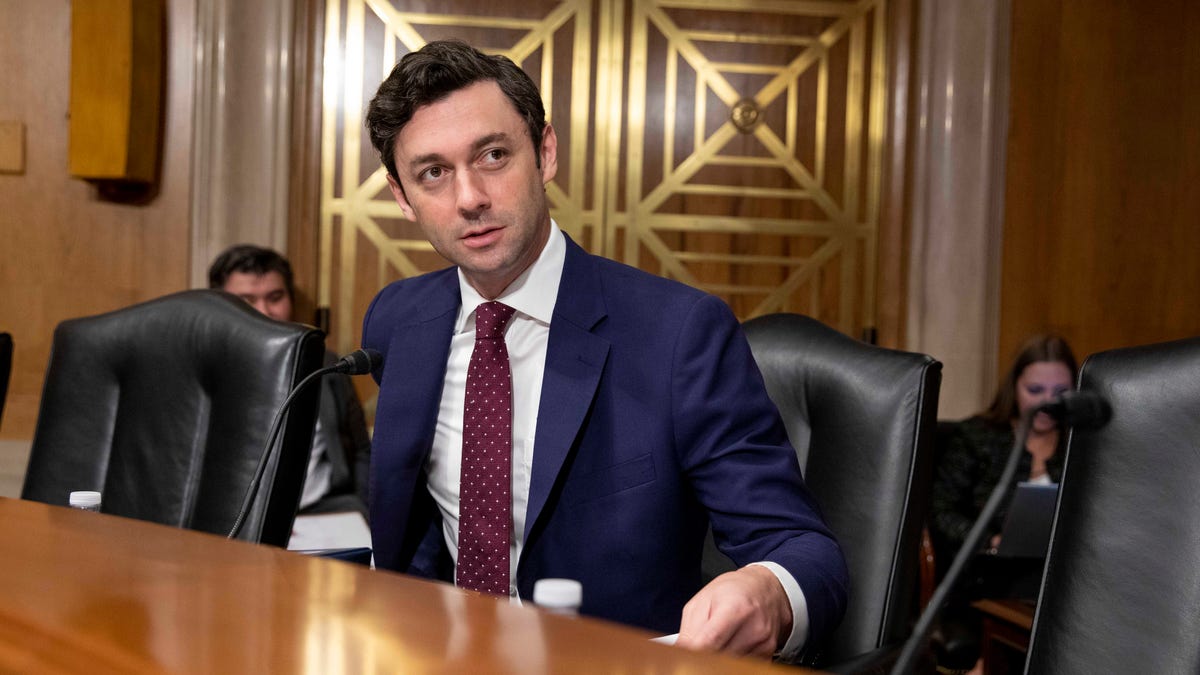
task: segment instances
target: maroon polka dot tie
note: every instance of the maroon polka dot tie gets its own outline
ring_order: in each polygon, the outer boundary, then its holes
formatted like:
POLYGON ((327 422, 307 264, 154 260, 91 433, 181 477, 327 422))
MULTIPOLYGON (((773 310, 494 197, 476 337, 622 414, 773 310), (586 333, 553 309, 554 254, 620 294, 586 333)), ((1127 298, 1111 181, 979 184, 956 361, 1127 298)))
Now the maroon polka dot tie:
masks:
POLYGON ((515 309, 494 301, 480 304, 476 309, 476 341, 468 370, 464 412, 462 465, 460 495, 459 545, 457 565, 457 585, 463 588, 502 595, 508 595, 510 570, 509 553, 511 525, 511 411, 512 391, 509 359, 503 333, 515 309))

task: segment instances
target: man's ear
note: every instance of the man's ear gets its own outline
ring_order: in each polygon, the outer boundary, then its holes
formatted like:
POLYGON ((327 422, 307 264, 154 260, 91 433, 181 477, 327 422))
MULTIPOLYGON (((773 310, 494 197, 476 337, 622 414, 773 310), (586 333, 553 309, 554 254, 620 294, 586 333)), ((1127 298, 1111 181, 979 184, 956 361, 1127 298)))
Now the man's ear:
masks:
POLYGON ((557 138, 556 133, 552 125, 547 123, 543 130, 543 135, 540 149, 541 161, 541 168, 543 176, 543 184, 548 184, 555 177, 557 170, 557 138))
POLYGON ((405 217, 409 220, 415 222, 415 213, 412 208, 407 199, 403 189, 399 183, 392 175, 388 174, 387 179, 389 186, 394 198, 400 207, 405 217))

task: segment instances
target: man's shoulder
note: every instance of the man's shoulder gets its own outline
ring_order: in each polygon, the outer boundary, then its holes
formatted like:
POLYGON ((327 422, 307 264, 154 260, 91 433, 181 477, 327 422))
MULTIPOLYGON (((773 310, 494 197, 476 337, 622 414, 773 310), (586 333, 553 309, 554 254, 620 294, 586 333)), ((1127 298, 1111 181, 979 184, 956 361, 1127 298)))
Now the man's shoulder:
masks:
POLYGON ((378 295, 397 295, 429 292, 444 289, 447 283, 457 284, 457 267, 451 266, 442 269, 396 280, 389 283, 380 290, 378 295))
POLYGON ((723 305, 718 298, 704 291, 676 280, 657 275, 605 257, 588 253, 585 258, 586 262, 595 273, 599 288, 610 311, 625 308, 649 311, 658 314, 689 310, 699 302, 707 300, 723 305))
POLYGON ((377 293, 371 304, 370 312, 382 309, 393 311, 409 311, 405 308, 428 308, 432 306, 431 302, 436 298, 446 299, 456 297, 452 294, 457 292, 457 268, 449 267, 440 270, 397 280, 386 285, 377 293))
POLYGON ((424 323, 457 311, 459 301, 457 271, 453 267, 392 282, 380 290, 372 301, 364 317, 362 345, 382 351, 389 342, 392 332, 400 326, 424 323))
POLYGON ((578 316, 578 306, 599 306, 606 323, 599 331, 611 339, 628 339, 638 343, 651 344, 663 340, 673 343, 682 333, 699 331, 707 335, 723 334, 737 325, 737 320, 729 306, 718 297, 679 281, 659 276, 601 256, 586 253, 575 261, 576 270, 564 269, 564 287, 560 292, 556 315, 578 316))
POLYGON ((654 274, 619 261, 589 253, 587 256, 604 282, 618 288, 633 288, 664 295, 697 298, 707 294, 702 291, 679 281, 654 274))

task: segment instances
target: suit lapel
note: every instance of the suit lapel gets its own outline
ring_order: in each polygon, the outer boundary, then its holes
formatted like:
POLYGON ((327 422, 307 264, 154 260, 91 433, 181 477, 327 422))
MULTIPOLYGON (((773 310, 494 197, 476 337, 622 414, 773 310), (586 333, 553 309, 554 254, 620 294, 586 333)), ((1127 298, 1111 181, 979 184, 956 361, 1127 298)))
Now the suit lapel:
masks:
POLYGON ((559 293, 551 323, 535 439, 530 491, 524 534, 527 551, 531 532, 545 507, 558 475, 580 432, 599 385, 610 347, 609 341, 591 332, 606 315, 597 270, 593 260, 566 236, 567 250, 559 293))
POLYGON ((420 297, 410 319, 399 321, 392 334, 388 350, 385 379, 390 381, 388 387, 381 388, 380 409, 386 408, 397 428, 391 437, 405 442, 395 456, 407 470, 423 463, 430 449, 439 406, 449 348, 459 301, 456 275, 447 274, 431 292, 420 297), (388 398, 383 400, 386 391, 388 398))
POLYGON ((377 564, 386 569, 433 569, 432 563, 411 560, 417 543, 426 531, 425 524, 412 522, 414 494, 422 475, 421 469, 432 445, 450 340, 459 301, 456 273, 450 272, 430 279, 428 285, 414 280, 411 295, 401 294, 405 301, 392 309, 392 314, 374 320, 386 322, 378 330, 390 330, 377 408, 371 460, 371 524, 377 564))

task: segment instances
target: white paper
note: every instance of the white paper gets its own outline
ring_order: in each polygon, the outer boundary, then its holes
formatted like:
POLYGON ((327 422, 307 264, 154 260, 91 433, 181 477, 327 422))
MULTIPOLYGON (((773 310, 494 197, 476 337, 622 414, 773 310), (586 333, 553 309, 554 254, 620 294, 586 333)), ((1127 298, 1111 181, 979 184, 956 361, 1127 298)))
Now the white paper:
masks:
POLYGON ((291 550, 301 550, 371 547, 371 536, 366 520, 360 513, 354 512, 334 513, 296 516, 287 548, 291 550))
POLYGON ((667 635, 651 639, 650 641, 662 644, 670 645, 674 645, 678 637, 678 633, 675 634, 667 635))

